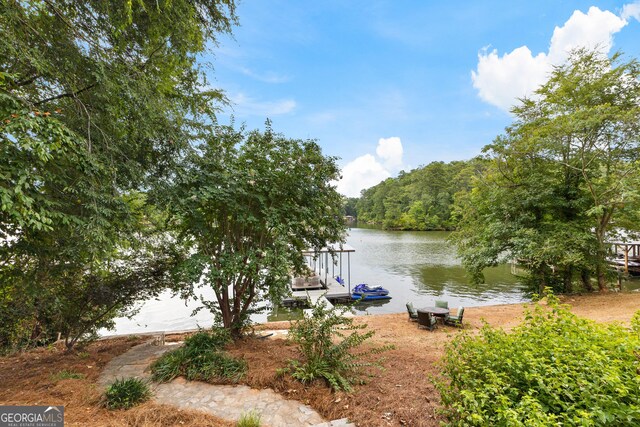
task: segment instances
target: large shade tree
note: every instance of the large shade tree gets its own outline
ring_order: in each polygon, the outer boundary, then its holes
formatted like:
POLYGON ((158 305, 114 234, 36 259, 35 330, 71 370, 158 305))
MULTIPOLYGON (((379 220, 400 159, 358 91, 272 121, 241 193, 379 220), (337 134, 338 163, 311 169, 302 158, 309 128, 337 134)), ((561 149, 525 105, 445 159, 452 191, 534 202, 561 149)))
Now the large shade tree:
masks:
MULTIPOLYGON (((236 19, 234 0, 207 1, 203 0, 139 1, 8 0, 0 2, 0 191, 0 301, 3 327, 0 333, 0 345, 15 342, 18 338, 48 339, 67 329, 59 320, 60 300, 69 306, 81 306, 70 302, 69 290, 97 294, 91 284, 107 284, 127 295, 141 295, 137 290, 122 287, 154 282, 152 288, 166 280, 145 281, 144 277, 163 277, 159 268, 175 264, 157 251, 165 247, 167 256, 176 253, 165 245, 142 251, 138 260, 146 260, 147 270, 138 262, 133 269, 122 268, 122 260, 144 246, 154 220, 139 217, 152 211, 141 206, 146 199, 137 197, 137 191, 150 189, 159 176, 165 175, 192 140, 200 137, 214 119, 216 102, 225 100, 219 90, 209 90, 196 59, 222 33, 229 32, 236 19)), ((121 308, 124 299, 131 303, 132 298, 104 298, 105 307, 121 308)), ((115 315, 114 309, 100 319, 115 315)))
POLYGON ((567 63, 555 68, 548 81, 536 91, 535 95, 514 108, 515 122, 485 150, 490 166, 478 179, 473 190, 458 198, 458 210, 461 214, 460 230, 453 236, 465 265, 479 278, 483 268, 508 258, 516 258, 528 267, 540 289, 547 284, 559 285, 561 291, 571 291, 574 282, 581 283, 584 288, 591 289, 590 277, 595 276, 600 290, 607 290, 606 266, 607 236, 616 226, 632 224, 628 219, 637 215, 639 207, 640 109, 640 65, 634 60, 623 62, 619 53, 610 58, 596 51, 576 50, 571 55, 567 63))
POLYGON ((303 272, 303 250, 320 247, 344 240, 343 201, 332 182, 339 178, 339 171, 334 158, 324 156, 315 141, 290 139, 274 133, 268 123, 265 132, 236 130, 229 126, 221 126, 188 158, 188 162, 170 185, 170 208, 184 240, 191 244, 192 256, 187 268, 200 280, 200 286, 210 286, 215 293, 215 300, 204 302, 220 319, 225 328, 229 328, 234 336, 238 336, 258 302, 266 298, 276 301, 287 292, 292 272, 303 272))

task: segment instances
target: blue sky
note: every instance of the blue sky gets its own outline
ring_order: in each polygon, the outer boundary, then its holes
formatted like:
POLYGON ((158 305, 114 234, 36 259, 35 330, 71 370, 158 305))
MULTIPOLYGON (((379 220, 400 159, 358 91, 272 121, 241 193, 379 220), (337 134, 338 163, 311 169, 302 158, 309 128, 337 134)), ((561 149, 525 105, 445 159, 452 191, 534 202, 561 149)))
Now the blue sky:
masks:
POLYGON ((234 105, 219 114, 220 123, 228 123, 232 113, 237 123, 246 123, 248 128, 263 128, 266 118, 272 119, 274 129, 292 138, 316 139, 326 155, 339 157, 344 177, 337 185, 341 193, 352 196, 390 176, 436 161, 464 160, 473 157, 512 121, 508 107, 543 82, 552 65, 565 61, 567 49, 578 46, 599 46, 610 53, 620 50, 629 58, 640 58, 640 2, 526 1, 362 1, 242 0, 237 7, 241 26, 235 28, 233 38, 222 38, 210 57, 205 57, 215 68, 208 72, 210 85, 224 90, 234 105))

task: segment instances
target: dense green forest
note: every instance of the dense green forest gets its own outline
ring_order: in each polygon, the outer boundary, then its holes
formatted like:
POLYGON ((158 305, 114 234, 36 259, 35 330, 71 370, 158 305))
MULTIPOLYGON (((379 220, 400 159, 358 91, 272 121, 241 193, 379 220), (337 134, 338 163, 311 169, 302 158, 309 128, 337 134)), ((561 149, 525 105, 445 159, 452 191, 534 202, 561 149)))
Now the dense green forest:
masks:
POLYGON ((349 215, 355 215, 360 223, 378 224, 388 229, 409 230, 450 230, 456 227, 458 215, 455 214, 454 203, 456 194, 469 191, 472 185, 472 177, 483 170, 485 161, 479 158, 467 161, 435 162, 408 172, 401 172, 397 178, 390 178, 371 188, 363 190, 360 198, 347 200, 345 211, 349 215))

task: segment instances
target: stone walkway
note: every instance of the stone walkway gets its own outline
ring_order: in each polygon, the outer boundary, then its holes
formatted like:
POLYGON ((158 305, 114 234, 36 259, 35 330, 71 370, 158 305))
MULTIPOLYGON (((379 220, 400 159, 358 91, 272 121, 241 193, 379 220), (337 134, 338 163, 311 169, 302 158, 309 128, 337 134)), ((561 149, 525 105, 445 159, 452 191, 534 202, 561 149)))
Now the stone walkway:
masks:
MULTIPOLYGON (((237 421, 242 414, 252 411, 260 414, 263 425, 273 427, 307 427, 311 426, 322 427, 354 426, 345 419, 326 421, 310 407, 297 401, 286 399, 270 389, 259 390, 244 386, 213 385, 195 381, 187 381, 182 378, 177 378, 171 382, 162 384, 150 383, 154 394, 154 400, 159 403, 167 404, 182 408, 200 410, 230 421, 237 421)), ((149 380, 150 374, 146 369, 150 363, 166 352, 177 348, 180 344, 156 345, 145 343, 137 346, 110 361, 101 374, 99 384, 105 387, 117 378, 135 377, 149 380)))

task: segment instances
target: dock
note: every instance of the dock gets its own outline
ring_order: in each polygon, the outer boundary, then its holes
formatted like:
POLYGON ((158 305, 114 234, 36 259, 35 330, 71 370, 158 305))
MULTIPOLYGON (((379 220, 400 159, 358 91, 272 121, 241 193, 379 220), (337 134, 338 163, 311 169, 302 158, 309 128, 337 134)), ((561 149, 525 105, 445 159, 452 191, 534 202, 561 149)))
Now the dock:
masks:
POLYGON ((283 305, 293 306, 298 305, 314 305, 321 301, 325 303, 328 308, 332 308, 334 303, 339 302, 346 302, 351 301, 351 294, 346 286, 340 284, 333 277, 319 280, 323 287, 319 289, 301 290, 291 292, 291 297, 286 298, 282 301, 283 305))
POLYGON ((611 245, 612 255, 608 260, 610 264, 623 273, 629 275, 640 275, 640 241, 615 241, 611 242, 607 242, 611 245))
MULTIPOLYGON (((313 306, 322 301, 330 310, 337 303, 351 302, 351 284, 350 255, 356 250, 347 244, 335 244, 320 249, 303 251, 311 276, 292 278, 292 290, 289 298, 285 298, 281 303, 285 306, 313 306), (346 266, 343 265, 343 254, 346 259, 346 266), (336 279, 340 277, 340 282, 336 279)), ((305 315, 310 314, 311 309, 305 309, 305 315)))

